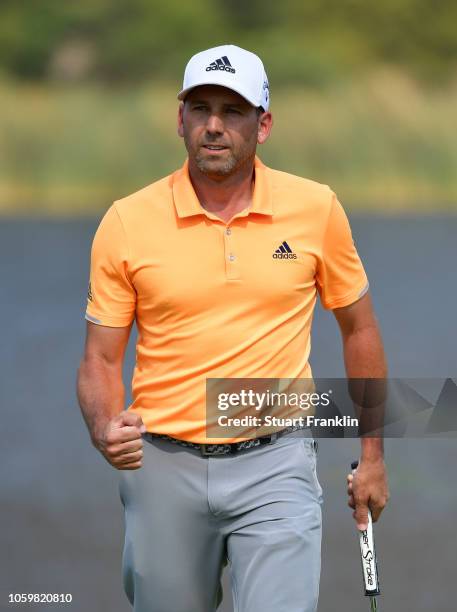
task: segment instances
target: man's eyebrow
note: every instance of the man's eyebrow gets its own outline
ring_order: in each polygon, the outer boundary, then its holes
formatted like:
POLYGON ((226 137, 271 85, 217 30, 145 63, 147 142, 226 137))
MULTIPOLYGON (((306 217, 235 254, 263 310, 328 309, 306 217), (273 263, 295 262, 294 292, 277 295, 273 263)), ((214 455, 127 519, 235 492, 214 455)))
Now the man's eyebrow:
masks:
POLYGON ((242 102, 228 102, 223 104, 224 107, 233 107, 240 108, 240 109, 245 107, 245 104, 242 102))

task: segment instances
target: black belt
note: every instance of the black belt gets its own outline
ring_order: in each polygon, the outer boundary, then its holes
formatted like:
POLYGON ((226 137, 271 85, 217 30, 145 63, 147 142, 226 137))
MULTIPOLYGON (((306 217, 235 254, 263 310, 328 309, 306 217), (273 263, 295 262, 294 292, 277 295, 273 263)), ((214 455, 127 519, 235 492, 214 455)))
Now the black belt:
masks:
MULTIPOLYGON (((174 438, 165 434, 161 434, 148 432, 143 435, 147 439, 162 439, 178 445, 199 450, 203 456, 212 456, 232 454, 252 449, 262 445, 273 444, 279 438, 290 433, 300 430, 305 428, 298 426, 292 426, 278 432, 269 435, 234 443, 210 444, 201 444, 174 438)), ((314 441, 315 447, 317 447, 317 443, 314 441)))

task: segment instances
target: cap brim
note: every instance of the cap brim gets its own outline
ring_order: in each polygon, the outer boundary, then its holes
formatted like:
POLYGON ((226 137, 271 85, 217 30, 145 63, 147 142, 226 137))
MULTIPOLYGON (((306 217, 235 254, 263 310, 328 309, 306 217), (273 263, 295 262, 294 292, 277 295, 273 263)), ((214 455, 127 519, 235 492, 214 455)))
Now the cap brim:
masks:
POLYGON ((187 88, 180 91, 177 96, 179 100, 183 101, 189 92, 197 87, 208 85, 213 85, 227 89, 228 89, 237 93, 247 101, 248 103, 257 108, 259 105, 256 104, 251 100, 241 91, 237 88, 233 87, 228 87, 227 85, 215 82, 212 80, 205 80, 205 81, 197 83, 187 88))

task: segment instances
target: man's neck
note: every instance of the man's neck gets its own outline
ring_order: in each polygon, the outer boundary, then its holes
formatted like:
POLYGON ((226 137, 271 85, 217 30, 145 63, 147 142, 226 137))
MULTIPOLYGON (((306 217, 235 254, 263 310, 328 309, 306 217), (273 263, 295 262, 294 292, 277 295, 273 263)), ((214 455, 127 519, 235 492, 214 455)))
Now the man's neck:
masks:
POLYGON ((200 171, 196 165, 189 161, 189 172, 190 178, 197 196, 202 207, 225 221, 227 221, 239 212, 250 206, 252 201, 252 197, 254 182, 254 164, 252 161, 244 167, 240 168, 235 175, 227 176, 220 176, 212 178, 200 171))

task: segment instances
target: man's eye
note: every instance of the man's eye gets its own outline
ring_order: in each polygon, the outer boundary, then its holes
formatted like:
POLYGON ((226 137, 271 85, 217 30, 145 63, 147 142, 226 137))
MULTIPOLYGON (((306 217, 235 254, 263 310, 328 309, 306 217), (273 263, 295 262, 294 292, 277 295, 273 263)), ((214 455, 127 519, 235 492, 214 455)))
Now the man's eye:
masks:
POLYGON ((205 111, 206 109, 206 107, 202 105, 198 105, 193 107, 193 110, 200 111, 205 111))
POLYGON ((239 110, 235 108, 229 108, 228 107, 227 112, 231 114, 236 114, 240 115, 241 114, 239 110))

